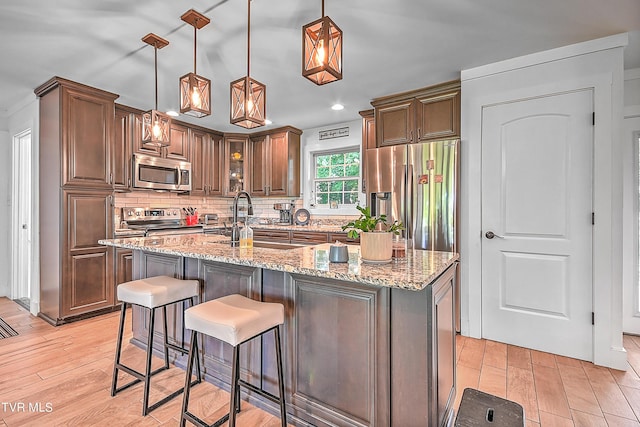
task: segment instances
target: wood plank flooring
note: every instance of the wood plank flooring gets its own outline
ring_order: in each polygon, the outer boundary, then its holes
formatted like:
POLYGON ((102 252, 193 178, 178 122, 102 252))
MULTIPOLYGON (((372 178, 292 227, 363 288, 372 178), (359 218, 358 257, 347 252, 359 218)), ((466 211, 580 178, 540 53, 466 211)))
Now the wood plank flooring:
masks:
MULTIPOLYGON (((0 340, 0 427, 35 426, 178 426, 181 401, 179 397, 159 408, 146 417, 141 416, 142 389, 139 384, 113 397, 109 395, 119 312, 54 328, 29 314, 24 308, 5 298, 0 298, 0 316, 18 332, 18 336, 0 340)), ((525 408, 526 422, 529 427, 575 426, 640 427, 640 337, 624 336, 624 342, 628 353, 629 367, 627 371, 612 370, 577 360, 495 342, 458 336, 457 343, 458 393, 455 404, 457 409, 464 387, 472 387, 518 402, 525 408)), ((211 423, 227 410, 229 394, 205 382, 193 388, 190 408, 211 423)), ((182 386, 185 372, 174 367, 153 378, 151 402, 182 386)), ((238 418, 238 426, 279 427, 278 418, 243 402, 243 409, 238 418)), ((124 362, 142 370, 143 351, 132 345, 125 345, 123 357, 124 362)), ((161 364, 161 359, 154 359, 154 364, 161 364)), ((131 331, 130 323, 125 330, 131 331)))

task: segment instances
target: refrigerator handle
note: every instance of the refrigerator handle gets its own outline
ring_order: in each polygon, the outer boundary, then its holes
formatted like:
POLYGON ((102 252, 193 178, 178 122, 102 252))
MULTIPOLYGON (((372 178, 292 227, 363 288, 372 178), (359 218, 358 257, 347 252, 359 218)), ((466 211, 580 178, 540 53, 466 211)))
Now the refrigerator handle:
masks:
POLYGON ((405 213, 405 221, 404 226, 406 230, 406 239, 414 239, 414 226, 413 224, 414 218, 413 181, 413 165, 408 163, 406 171, 407 176, 405 178, 406 188, 405 188, 407 205, 405 213))

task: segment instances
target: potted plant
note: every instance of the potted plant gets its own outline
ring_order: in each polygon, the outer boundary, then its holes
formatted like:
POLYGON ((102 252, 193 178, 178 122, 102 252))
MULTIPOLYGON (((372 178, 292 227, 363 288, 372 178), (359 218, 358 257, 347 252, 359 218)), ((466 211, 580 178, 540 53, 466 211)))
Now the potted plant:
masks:
POLYGON ((402 223, 397 220, 390 224, 387 221, 386 215, 372 216, 371 212, 369 207, 355 206, 361 214, 359 218, 341 227, 343 231, 348 230, 348 237, 355 239, 360 237, 360 244, 361 258, 364 262, 383 263, 391 260, 392 252, 392 238, 394 234, 398 235, 400 231, 404 229, 402 223))

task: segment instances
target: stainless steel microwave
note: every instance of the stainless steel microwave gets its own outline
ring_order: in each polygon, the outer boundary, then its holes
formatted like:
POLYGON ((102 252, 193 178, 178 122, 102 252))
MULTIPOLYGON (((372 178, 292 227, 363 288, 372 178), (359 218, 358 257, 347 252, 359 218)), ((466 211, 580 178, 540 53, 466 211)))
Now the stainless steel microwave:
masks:
POLYGON ((133 187, 137 188, 170 191, 177 191, 182 192, 191 190, 191 163, 179 160, 162 158, 137 154, 133 154, 133 187))

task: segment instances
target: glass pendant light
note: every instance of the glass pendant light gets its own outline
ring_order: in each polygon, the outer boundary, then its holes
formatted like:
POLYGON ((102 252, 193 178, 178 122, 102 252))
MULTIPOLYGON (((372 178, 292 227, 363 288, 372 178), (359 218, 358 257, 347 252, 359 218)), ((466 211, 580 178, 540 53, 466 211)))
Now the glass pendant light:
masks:
POLYGON ((194 27, 194 57, 193 72, 185 75, 180 78, 180 112, 189 115, 201 118, 211 114, 211 93, 210 80, 196 74, 196 56, 197 30, 205 26, 210 23, 210 19, 191 8, 181 16, 181 19, 194 27))
POLYGON ((148 144, 159 146, 161 147, 170 145, 170 139, 171 117, 157 110, 158 100, 157 67, 157 50, 169 45, 168 41, 152 33, 151 33, 142 38, 142 41, 154 47, 155 79, 155 109, 143 113, 142 118, 142 142, 148 144))
POLYGON ((339 27, 324 13, 324 0, 322 0, 322 17, 319 19, 302 27, 303 39, 303 52, 302 75, 318 85, 321 85, 342 79, 342 56, 343 34, 339 27))
POLYGON ((231 100, 230 111, 230 123, 246 128, 253 128, 265 125, 266 111, 266 87, 265 85, 250 77, 250 10, 251 0, 248 0, 247 50, 247 76, 230 83, 230 96, 231 100))

